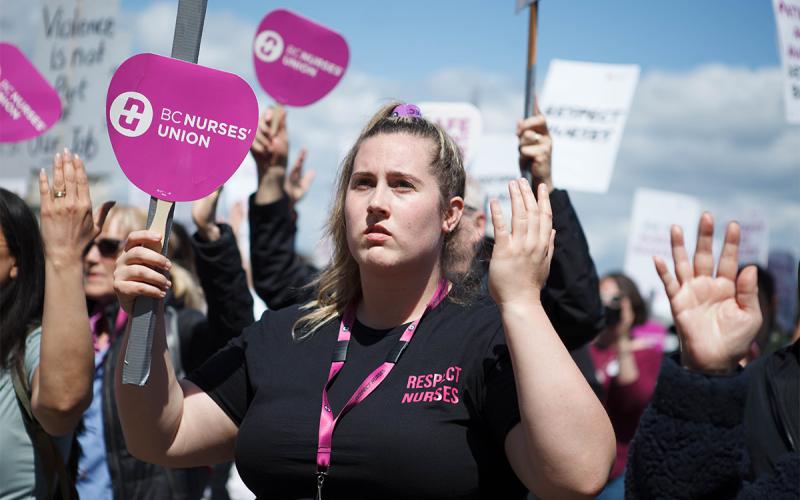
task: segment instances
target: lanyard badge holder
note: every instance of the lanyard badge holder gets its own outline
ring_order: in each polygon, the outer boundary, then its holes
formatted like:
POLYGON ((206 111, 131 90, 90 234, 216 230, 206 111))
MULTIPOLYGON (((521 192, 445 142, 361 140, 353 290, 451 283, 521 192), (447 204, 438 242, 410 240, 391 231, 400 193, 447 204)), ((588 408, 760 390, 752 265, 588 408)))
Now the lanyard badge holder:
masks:
POLYGON ((344 415, 355 406, 364 400, 379 386, 392 370, 411 340, 422 318, 430 310, 436 307, 446 296, 448 289, 447 281, 443 278, 439 283, 437 289, 420 318, 414 321, 408 326, 383 363, 366 377, 349 399, 338 415, 334 419, 328 396, 328 389, 346 362, 351 330, 355 314, 355 308, 351 306, 346 311, 341 321, 337 343, 334 351, 328 379, 323 389, 318 439, 316 480, 317 486, 316 500, 321 500, 324 481, 329 473, 332 448, 333 433, 337 424, 344 415))

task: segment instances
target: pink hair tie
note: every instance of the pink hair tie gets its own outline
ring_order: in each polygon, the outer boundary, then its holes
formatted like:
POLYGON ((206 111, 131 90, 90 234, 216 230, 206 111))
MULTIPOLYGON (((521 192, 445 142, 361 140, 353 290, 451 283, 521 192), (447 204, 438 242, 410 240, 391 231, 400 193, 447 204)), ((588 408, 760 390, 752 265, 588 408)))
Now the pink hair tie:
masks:
POLYGON ((393 109, 391 116, 394 117, 418 118, 422 118, 422 114, 418 106, 411 104, 400 104, 393 109))

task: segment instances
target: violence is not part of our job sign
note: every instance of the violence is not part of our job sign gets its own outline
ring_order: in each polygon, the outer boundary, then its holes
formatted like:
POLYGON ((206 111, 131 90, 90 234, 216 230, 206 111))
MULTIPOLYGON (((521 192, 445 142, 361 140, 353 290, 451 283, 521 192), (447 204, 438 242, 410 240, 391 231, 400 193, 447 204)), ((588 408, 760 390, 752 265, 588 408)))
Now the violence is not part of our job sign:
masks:
POLYGON ((62 107, 58 93, 16 46, 6 43, 0 43, 0 142, 18 142, 34 138, 44 133, 58 121, 61 115, 62 107))
POLYGON ((252 89, 245 81, 236 75, 174 59, 152 54, 140 54, 127 59, 115 73, 109 86, 106 103, 106 115, 112 148, 124 173, 139 188, 158 199, 170 201, 190 201, 206 196, 223 184, 236 170, 246 155, 255 135, 258 117, 258 104, 252 89))
POLYGON ((293 106, 304 106, 312 104, 325 96, 337 85, 344 75, 349 61, 349 50, 345 39, 339 34, 315 22, 284 9, 279 9, 266 14, 257 29, 253 44, 253 60, 256 74, 261 87, 279 104, 293 106))

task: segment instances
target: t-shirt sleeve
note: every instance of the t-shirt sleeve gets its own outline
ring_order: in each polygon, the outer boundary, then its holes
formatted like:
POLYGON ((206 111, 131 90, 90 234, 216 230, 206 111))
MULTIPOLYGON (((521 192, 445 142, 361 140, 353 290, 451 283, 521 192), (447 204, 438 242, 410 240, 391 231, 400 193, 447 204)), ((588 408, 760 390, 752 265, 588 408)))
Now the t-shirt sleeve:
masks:
POLYGON ((35 370, 39 365, 40 357, 41 329, 42 328, 38 327, 26 337, 25 354, 25 369, 28 379, 28 386, 32 388, 33 381, 33 377, 35 370))
POLYGON ((484 392, 482 409, 483 417, 493 438, 500 446, 504 446, 506 434, 520 421, 520 416, 514 375, 510 356, 502 327, 500 325, 495 333, 485 353, 483 361, 484 371, 484 392))
POLYGON ((241 422, 252 399, 252 391, 247 368, 246 353, 249 337, 255 334, 259 327, 260 321, 243 331, 241 335, 233 339, 186 378, 198 386, 214 400, 217 404, 232 420, 238 426, 241 422))

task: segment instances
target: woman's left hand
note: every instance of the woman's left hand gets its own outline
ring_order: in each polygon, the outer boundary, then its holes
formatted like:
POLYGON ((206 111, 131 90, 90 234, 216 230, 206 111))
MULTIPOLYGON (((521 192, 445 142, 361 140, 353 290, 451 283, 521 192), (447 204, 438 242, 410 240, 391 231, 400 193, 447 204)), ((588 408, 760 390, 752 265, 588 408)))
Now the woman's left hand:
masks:
POLYGON ((115 202, 105 202, 93 216, 87 176, 83 162, 80 157, 66 150, 54 156, 53 165, 53 183, 51 188, 46 172, 42 169, 39 176, 41 230, 46 256, 49 260, 60 265, 82 261, 84 248, 100 233, 106 217, 115 202))
POLYGON ((498 200, 492 200, 490 207, 495 234, 495 244, 490 264, 489 277, 490 294, 499 306, 519 303, 527 306, 540 300, 540 293, 547 279, 554 248, 555 232, 552 228, 552 213, 547 186, 541 183, 538 188, 538 202, 532 191, 530 184, 524 179, 518 179, 508 184, 512 207, 511 232, 506 226, 498 200))

